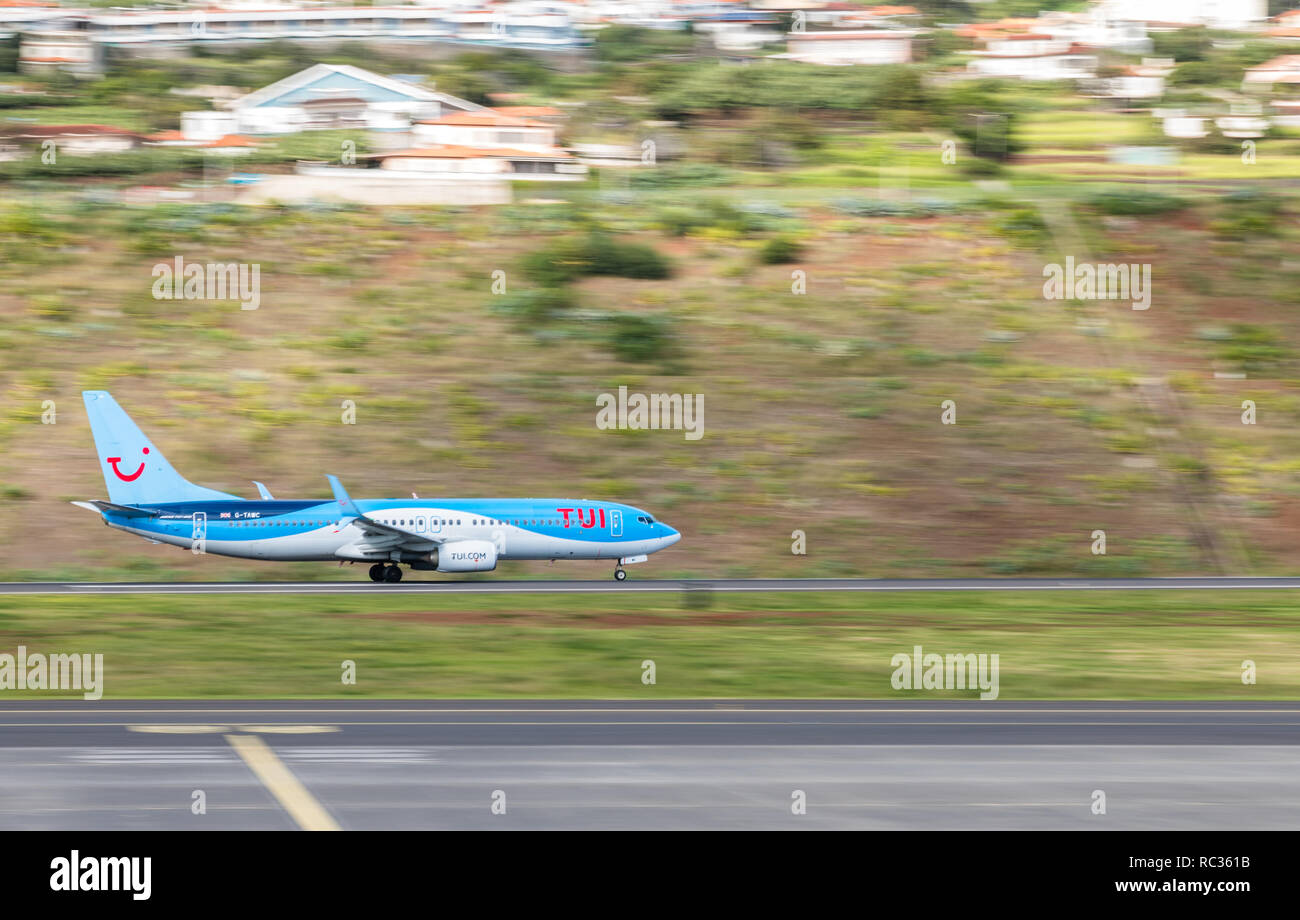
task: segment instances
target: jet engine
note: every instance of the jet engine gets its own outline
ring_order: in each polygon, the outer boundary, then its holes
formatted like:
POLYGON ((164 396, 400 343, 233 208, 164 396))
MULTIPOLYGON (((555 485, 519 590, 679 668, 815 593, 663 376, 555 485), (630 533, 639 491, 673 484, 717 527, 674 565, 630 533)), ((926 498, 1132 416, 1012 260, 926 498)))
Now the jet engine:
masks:
POLYGON ((497 563, 497 548, 493 542, 480 540, 467 540, 446 543, 439 547, 437 557, 437 571, 446 573, 459 572, 481 572, 494 570, 497 563))

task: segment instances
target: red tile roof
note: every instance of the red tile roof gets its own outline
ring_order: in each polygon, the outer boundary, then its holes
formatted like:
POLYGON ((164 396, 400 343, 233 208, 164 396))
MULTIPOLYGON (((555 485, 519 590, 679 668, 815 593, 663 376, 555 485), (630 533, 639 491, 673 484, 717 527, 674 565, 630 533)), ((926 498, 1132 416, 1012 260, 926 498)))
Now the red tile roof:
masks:
POLYGON ((496 106, 496 111, 508 117, 514 117, 527 119, 531 118, 552 117, 563 114, 561 110, 550 106, 541 106, 520 105, 516 106, 496 106))
POLYGON ((212 148, 235 147, 252 147, 257 146, 256 142, 251 138, 241 135, 234 134, 223 136, 215 140, 199 145, 200 146, 212 148))
POLYGON ((550 126, 536 121, 505 115, 495 111, 456 112, 449 114, 437 119, 423 120, 420 124, 501 127, 530 127, 549 128, 550 126))
POLYGON ((391 152, 367 155, 369 159, 407 158, 444 158, 448 159, 499 158, 572 158, 571 154, 558 148, 546 153, 542 153, 506 148, 482 148, 457 145, 437 145, 423 148, 413 148, 391 152))

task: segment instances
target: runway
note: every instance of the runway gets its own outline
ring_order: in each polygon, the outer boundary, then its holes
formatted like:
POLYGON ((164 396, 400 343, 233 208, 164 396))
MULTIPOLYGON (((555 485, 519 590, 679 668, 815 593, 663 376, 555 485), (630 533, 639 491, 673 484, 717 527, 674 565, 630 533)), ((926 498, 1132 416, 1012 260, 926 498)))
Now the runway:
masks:
POLYGON ((1149 828, 1293 828, 1300 820, 1300 703, 1106 703, 779 701, 554 702, 550 701, 381 701, 101 702, 13 700, 0 707, 0 829, 382 829, 713 828, 834 829, 1149 828), (1106 813, 1093 813, 1101 792, 1106 813))
POLYGON ((54 595, 157 594, 326 594, 331 595, 384 593, 497 593, 501 594, 699 592, 915 591, 1156 590, 1191 590, 1300 589, 1300 577, 1197 576, 1193 577, 1088 579, 1052 578, 888 579, 851 578, 763 579, 695 579, 551 581, 541 580, 517 581, 405 581, 394 584, 366 582, 252 582, 74 583, 44 582, 0 583, 0 595, 50 594, 54 595))

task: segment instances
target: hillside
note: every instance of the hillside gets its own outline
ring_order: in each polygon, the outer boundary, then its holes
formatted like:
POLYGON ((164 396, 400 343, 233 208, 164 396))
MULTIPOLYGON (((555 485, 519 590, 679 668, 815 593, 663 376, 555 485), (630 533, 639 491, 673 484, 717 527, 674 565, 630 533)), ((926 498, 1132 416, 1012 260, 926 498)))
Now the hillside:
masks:
MULTIPOLYGON (((355 495, 568 495, 638 503, 679 528, 685 539, 632 576, 1275 573, 1287 571, 1297 548, 1296 301, 1300 273, 1285 215, 1263 229, 1237 225, 1259 209, 1249 201, 1151 208, 1159 213, 1117 216, 1089 201, 935 202, 886 217, 858 202, 783 194, 780 203, 717 193, 580 190, 563 201, 474 210, 188 207, 107 209, 86 198, 57 193, 30 207, 14 191, 0 206, 0 383, 3 387, 3 578, 362 577, 324 565, 257 565, 192 555, 110 532, 68 500, 104 497, 78 392, 109 388, 189 478, 248 496, 259 478, 280 496, 328 496, 324 473, 337 472, 355 495), (540 296, 539 264, 591 230, 596 213, 608 238, 647 244, 669 259, 671 278, 585 277, 540 296), (1043 267, 1063 254, 1153 265, 1152 308, 1135 312, 1125 303, 1044 300, 1043 267), (694 442, 678 431, 602 431, 595 426, 596 397, 626 384, 632 392, 703 393, 705 436, 694 442), (153 266, 174 260, 259 263, 261 303, 153 300, 153 266), (765 265, 759 255, 773 236, 797 242, 795 262, 765 265), (1258 424, 1241 425, 1242 399, 1257 402, 1258 424), (791 555, 792 531, 807 533, 807 556, 791 555), (57 425, 40 423, 45 399, 57 401, 57 425), (957 424, 941 425, 941 403, 955 401, 957 424), (1096 529, 1107 532, 1107 555, 1090 552, 1096 529), (355 401, 356 424, 341 423, 343 401, 355 401), (794 271, 805 272, 806 293, 791 293, 794 271), (496 270, 504 272, 505 294, 492 292, 496 270)), ((545 575, 546 565, 511 565, 508 573, 545 575)))

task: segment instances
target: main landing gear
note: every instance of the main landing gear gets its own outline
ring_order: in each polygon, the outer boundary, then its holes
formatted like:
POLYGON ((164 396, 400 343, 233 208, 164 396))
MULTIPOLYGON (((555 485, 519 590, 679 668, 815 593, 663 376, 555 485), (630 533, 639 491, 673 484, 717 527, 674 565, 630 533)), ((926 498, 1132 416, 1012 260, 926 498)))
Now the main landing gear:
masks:
POLYGON ((394 564, 386 565, 380 563, 376 563, 369 568, 369 576, 372 581, 395 583, 401 580, 403 573, 400 567, 394 564))

